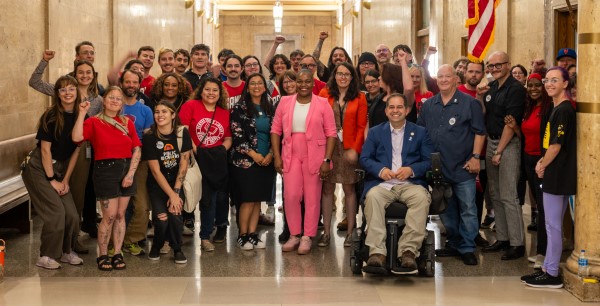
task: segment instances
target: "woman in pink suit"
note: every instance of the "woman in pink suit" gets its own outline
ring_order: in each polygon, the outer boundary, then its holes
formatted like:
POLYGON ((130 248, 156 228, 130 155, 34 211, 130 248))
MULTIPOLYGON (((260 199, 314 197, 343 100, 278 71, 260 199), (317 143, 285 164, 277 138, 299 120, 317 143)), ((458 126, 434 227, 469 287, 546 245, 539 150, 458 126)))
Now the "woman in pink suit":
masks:
POLYGON ((302 69, 297 76, 297 94, 289 96, 282 97, 275 114, 271 129, 271 138, 274 160, 274 164, 276 171, 283 175, 284 184, 289 187, 284 189, 285 212, 291 235, 289 239, 282 247, 283 252, 297 250, 298 254, 309 254, 312 246, 312 237, 316 236, 317 229, 320 212, 320 198, 322 186, 322 180, 328 176, 331 169, 331 158, 335 145, 337 135, 333 111, 327 100, 312 94, 314 83, 311 71, 302 69), (304 199, 305 210, 303 227, 300 202, 304 199))

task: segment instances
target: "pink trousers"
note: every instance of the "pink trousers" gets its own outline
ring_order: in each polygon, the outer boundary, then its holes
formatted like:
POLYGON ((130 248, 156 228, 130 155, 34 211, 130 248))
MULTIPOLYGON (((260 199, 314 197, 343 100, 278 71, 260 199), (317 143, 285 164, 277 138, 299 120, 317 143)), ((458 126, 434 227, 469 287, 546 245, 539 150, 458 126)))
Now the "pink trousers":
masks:
POLYGON ((283 173, 284 188, 285 212, 291 235, 300 235, 303 231, 305 236, 316 237, 318 222, 320 215, 320 203, 322 184, 318 173, 310 174, 308 164, 308 153, 306 138, 304 133, 292 133, 292 157, 289 171, 283 173), (302 198, 304 201, 305 210, 304 214, 304 225, 302 228, 301 203, 302 198))

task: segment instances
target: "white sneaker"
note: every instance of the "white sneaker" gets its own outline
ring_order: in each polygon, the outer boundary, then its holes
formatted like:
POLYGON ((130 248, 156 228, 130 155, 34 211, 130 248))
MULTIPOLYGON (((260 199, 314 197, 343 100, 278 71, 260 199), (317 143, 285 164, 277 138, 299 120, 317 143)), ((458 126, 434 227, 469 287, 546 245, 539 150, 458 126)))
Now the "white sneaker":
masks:
POLYGON ((243 250, 252 250, 254 249, 254 245, 252 243, 249 239, 248 235, 246 235, 238 237, 237 242, 239 247, 243 250))
POLYGON ((53 270, 61 268, 61 265, 55 260, 54 259, 47 256, 44 256, 40 257, 36 264, 36 266, 41 267, 47 269, 53 270))
POLYGON ((274 206, 268 206, 268 207, 265 214, 265 219, 272 223, 276 222, 275 221, 275 210, 274 206))
POLYGON ((166 240, 163 246, 160 250, 160 254, 169 254, 171 250, 171 247, 170 247, 168 242, 166 240))
POLYGON ((535 254, 534 256, 530 256, 526 259, 528 259, 528 262, 533 263, 535 263, 537 257, 535 254))
POLYGON ((260 239, 257 233, 252 233, 247 235, 247 241, 251 243, 253 247, 254 248, 258 249, 262 249, 266 248, 266 244, 260 239))
POLYGON ((71 265, 81 265, 83 264, 83 260, 74 252, 69 252, 71 253, 63 253, 60 259, 60 261, 64 263, 68 263, 71 265))

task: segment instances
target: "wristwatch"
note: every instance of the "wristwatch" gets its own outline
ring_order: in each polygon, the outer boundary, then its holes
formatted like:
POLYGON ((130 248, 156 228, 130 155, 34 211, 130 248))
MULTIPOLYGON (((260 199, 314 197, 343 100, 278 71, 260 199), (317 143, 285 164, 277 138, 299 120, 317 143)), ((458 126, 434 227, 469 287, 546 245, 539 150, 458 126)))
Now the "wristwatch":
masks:
POLYGON ((500 155, 501 157, 502 153, 502 152, 497 151, 499 150, 494 150, 493 153, 494 157, 496 155, 500 155))
POLYGON ((480 159, 481 155, 480 157, 480 154, 474 153, 473 152, 472 157, 476 159, 480 159))
POLYGON ((332 160, 328 158, 324 158, 323 162, 330 163, 331 161, 332 160))

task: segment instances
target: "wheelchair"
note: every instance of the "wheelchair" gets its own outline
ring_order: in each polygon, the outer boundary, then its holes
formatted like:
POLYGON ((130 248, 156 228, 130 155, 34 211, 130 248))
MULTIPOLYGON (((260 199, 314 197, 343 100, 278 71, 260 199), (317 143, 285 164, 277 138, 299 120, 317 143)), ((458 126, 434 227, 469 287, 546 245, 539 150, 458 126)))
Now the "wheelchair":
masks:
MULTIPOLYGON (((400 202, 393 202, 386 209, 385 214, 386 238, 386 262, 384 267, 374 267, 363 265, 369 258, 369 247, 365 245, 366 237, 366 218, 364 215, 364 208, 365 202, 363 197, 359 202, 363 213, 362 224, 360 228, 355 228, 352 234, 352 252, 350 258, 351 271, 357 276, 363 272, 371 274, 387 275, 391 274, 392 269, 399 268, 398 253, 398 241, 405 226, 405 220, 408 209, 406 205, 400 202)), ((426 236, 419 251, 420 255, 416 260, 419 276, 433 277, 435 273, 435 240, 433 231, 427 230, 426 236)), ((427 179, 428 183, 433 187, 445 184, 441 172, 441 160, 440 153, 432 153, 432 171, 428 172, 427 179)), ((432 196, 432 202, 429 209, 429 215, 436 215, 442 213, 445 209, 446 202, 436 194, 436 198, 432 196)), ((360 190, 364 183, 365 171, 358 168, 355 172, 359 178, 360 190)), ((452 194, 447 192, 442 195, 442 198, 448 199, 452 194)))

